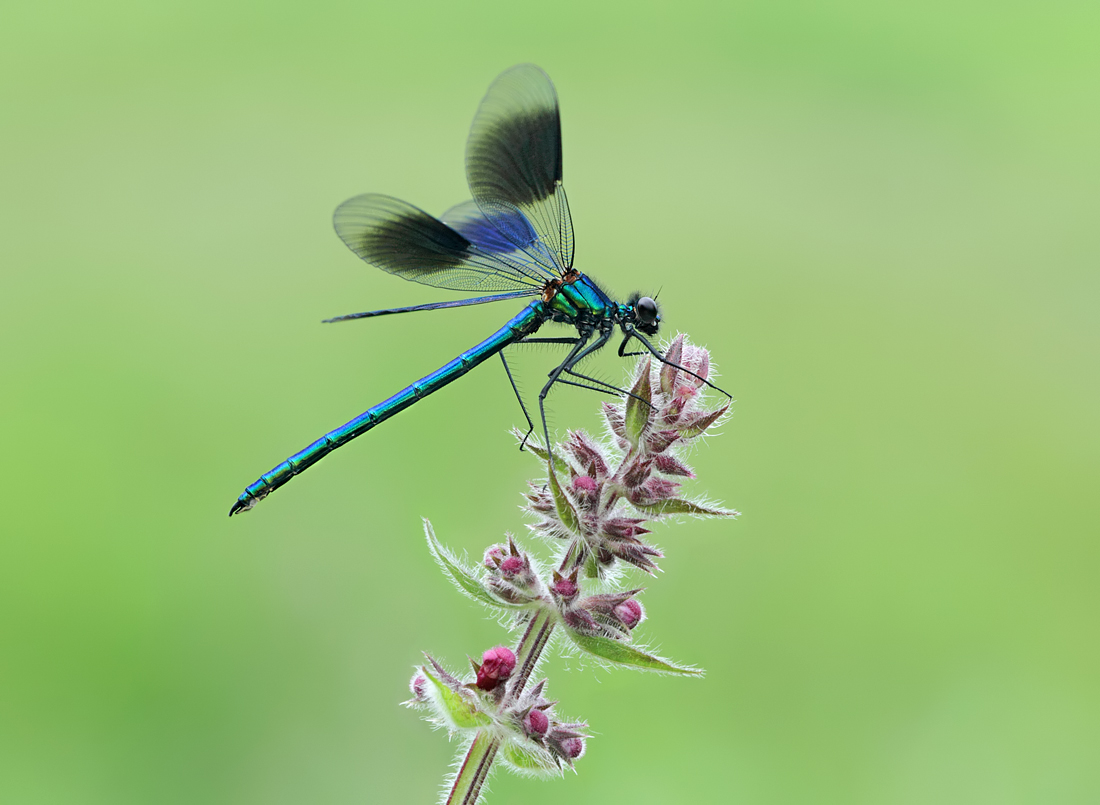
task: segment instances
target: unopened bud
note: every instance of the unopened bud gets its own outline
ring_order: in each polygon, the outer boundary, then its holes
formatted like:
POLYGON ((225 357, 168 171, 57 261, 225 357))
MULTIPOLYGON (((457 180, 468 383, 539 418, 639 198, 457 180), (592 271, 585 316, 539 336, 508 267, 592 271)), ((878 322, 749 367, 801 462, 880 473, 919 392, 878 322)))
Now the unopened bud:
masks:
POLYGON ((574 479, 573 484, 575 491, 582 492, 594 492, 597 488, 596 480, 587 475, 581 475, 574 479))
POLYGON ((506 555, 506 551, 505 546, 499 545, 494 545, 486 550, 483 560, 483 565, 491 570, 499 567, 501 561, 506 555))
POLYGON ((410 681, 410 690, 413 695, 414 700, 418 702, 423 702, 427 700, 427 679, 421 672, 415 673, 410 681))
POLYGON ((644 618, 644 611, 640 603, 635 599, 631 598, 617 605, 613 609, 613 613, 616 619, 624 626, 628 629, 632 629, 644 618))
POLYGON ((574 579, 567 577, 561 577, 550 587, 554 594, 564 599, 569 599, 575 597, 579 591, 579 587, 574 579))
POLYGON ((483 653, 482 664, 478 667, 476 684, 479 689, 487 691, 495 688, 500 682, 509 678, 514 670, 516 662, 515 654, 506 647, 498 646, 483 653))
POLYGON ((692 383, 697 387, 701 387, 709 376, 710 360, 708 351, 701 348, 695 348, 695 352, 698 356, 698 364, 694 369, 694 374, 698 377, 689 376, 688 381, 692 383))
POLYGON ((563 753, 571 760, 575 760, 583 756, 585 749, 585 743, 583 738, 579 737, 570 737, 562 741, 560 745, 563 753))
POLYGON ((580 475, 573 480, 572 487, 575 496, 579 504, 585 508, 590 508, 597 498, 599 493, 599 487, 595 479, 587 475, 580 475))
POLYGON ((510 577, 520 572, 524 566, 523 560, 517 556, 509 556, 500 563, 500 569, 503 575, 510 577))
POLYGON ((581 723, 574 724, 556 724, 550 731, 546 738, 546 744, 549 749, 571 766, 572 761, 582 756, 585 750, 585 735, 582 731, 588 725, 581 723))
POLYGON ((527 733, 533 737, 540 737, 546 734, 549 727, 549 720, 547 716, 543 711, 536 709, 532 709, 527 715, 524 720, 524 727, 527 733))

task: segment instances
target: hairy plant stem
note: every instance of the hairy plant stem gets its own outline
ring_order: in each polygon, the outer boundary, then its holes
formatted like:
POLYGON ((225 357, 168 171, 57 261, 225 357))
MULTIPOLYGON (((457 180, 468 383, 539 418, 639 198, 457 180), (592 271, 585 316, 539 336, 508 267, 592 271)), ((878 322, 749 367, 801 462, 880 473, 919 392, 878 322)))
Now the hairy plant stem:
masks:
POLYGON ((548 643, 556 621, 549 610, 541 610, 533 617, 516 650, 516 670, 513 675, 514 680, 502 705, 502 709, 515 701, 523 691, 543 651, 548 643))
POLYGON ((479 798, 483 784, 487 778, 501 741, 486 730, 477 733, 457 774, 450 795, 446 801, 447 805, 474 805, 479 798))
MULTIPOLYGON (((500 745, 500 740, 489 731, 480 731, 469 748, 454 782, 446 805, 475 805, 500 745)), ((516 669, 508 693, 501 702, 497 712, 503 711, 518 699, 525 687, 551 637, 556 621, 554 614, 547 609, 541 609, 533 616, 516 649, 516 669)), ((566 559, 572 554, 572 549, 566 559)))

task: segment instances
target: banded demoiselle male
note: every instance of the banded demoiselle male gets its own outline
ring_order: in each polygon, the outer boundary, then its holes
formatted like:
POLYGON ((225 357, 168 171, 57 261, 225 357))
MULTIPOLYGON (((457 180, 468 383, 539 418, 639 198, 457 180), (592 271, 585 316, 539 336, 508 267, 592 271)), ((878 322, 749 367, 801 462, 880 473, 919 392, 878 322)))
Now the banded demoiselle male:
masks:
MULTIPOLYGON (((229 516, 246 510, 329 453, 458 378, 497 353, 512 381, 503 350, 513 344, 547 343, 571 346, 567 355, 551 372, 537 399, 546 445, 550 444, 544 404, 551 387, 560 383, 616 394, 622 390, 577 371, 578 363, 607 344, 618 326, 625 335, 617 353, 624 355, 633 338, 660 361, 669 363, 645 336, 656 336, 661 318, 654 298, 636 295, 624 303, 613 301, 593 280, 573 268, 573 229, 563 183, 559 103, 551 79, 539 67, 525 63, 506 70, 491 85, 474 118, 466 149, 466 171, 472 199, 453 207, 439 219, 407 203, 385 195, 363 194, 341 204, 333 215, 337 235, 364 261, 405 279, 448 290, 490 293, 472 298, 339 316, 329 322, 526 298, 532 300, 495 333, 436 370, 294 454, 248 486, 233 505, 229 516), (568 337, 534 338, 534 334, 547 322, 569 325, 575 332, 568 337)), ((518 393, 530 434, 535 428, 518 393)))

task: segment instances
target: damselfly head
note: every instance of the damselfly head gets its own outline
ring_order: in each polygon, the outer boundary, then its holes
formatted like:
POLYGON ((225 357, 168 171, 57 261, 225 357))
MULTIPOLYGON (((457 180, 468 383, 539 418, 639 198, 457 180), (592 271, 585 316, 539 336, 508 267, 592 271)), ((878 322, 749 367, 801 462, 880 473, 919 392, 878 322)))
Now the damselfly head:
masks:
POLYGON ((657 304, 652 297, 637 295, 631 298, 631 306, 636 329, 648 335, 656 335, 661 319, 657 304))

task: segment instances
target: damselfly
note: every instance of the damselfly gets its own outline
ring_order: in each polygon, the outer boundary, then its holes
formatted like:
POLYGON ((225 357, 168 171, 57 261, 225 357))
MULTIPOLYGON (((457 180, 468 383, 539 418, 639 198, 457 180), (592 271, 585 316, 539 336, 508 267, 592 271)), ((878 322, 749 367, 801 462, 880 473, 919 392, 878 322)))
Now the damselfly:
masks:
POLYGON ((474 118, 466 149, 466 171, 472 199, 454 207, 438 219, 409 204, 389 196, 369 194, 354 197, 338 207, 333 218, 337 235, 364 261, 403 278, 439 288, 489 295, 438 303, 352 314, 327 320, 332 322, 530 297, 529 303, 495 333, 438 369, 296 453, 248 486, 231 508, 229 516, 244 511, 337 448, 460 377, 495 354, 500 356, 528 423, 528 437, 535 428, 513 381, 502 350, 513 344, 547 343, 571 346, 564 360, 551 371, 537 398, 546 445, 550 444, 544 406, 549 391, 558 383, 621 394, 618 388, 578 371, 578 363, 607 344, 618 326, 624 335, 617 354, 630 355, 626 348, 633 338, 660 361, 667 362, 646 336, 656 336, 661 317, 653 297, 634 295, 626 303, 615 302, 588 277, 573 268, 573 228, 562 180, 562 152, 558 101, 551 79, 535 65, 518 65, 501 74, 490 87, 474 118), (548 321, 573 327, 569 337, 535 338, 534 334, 548 321))

